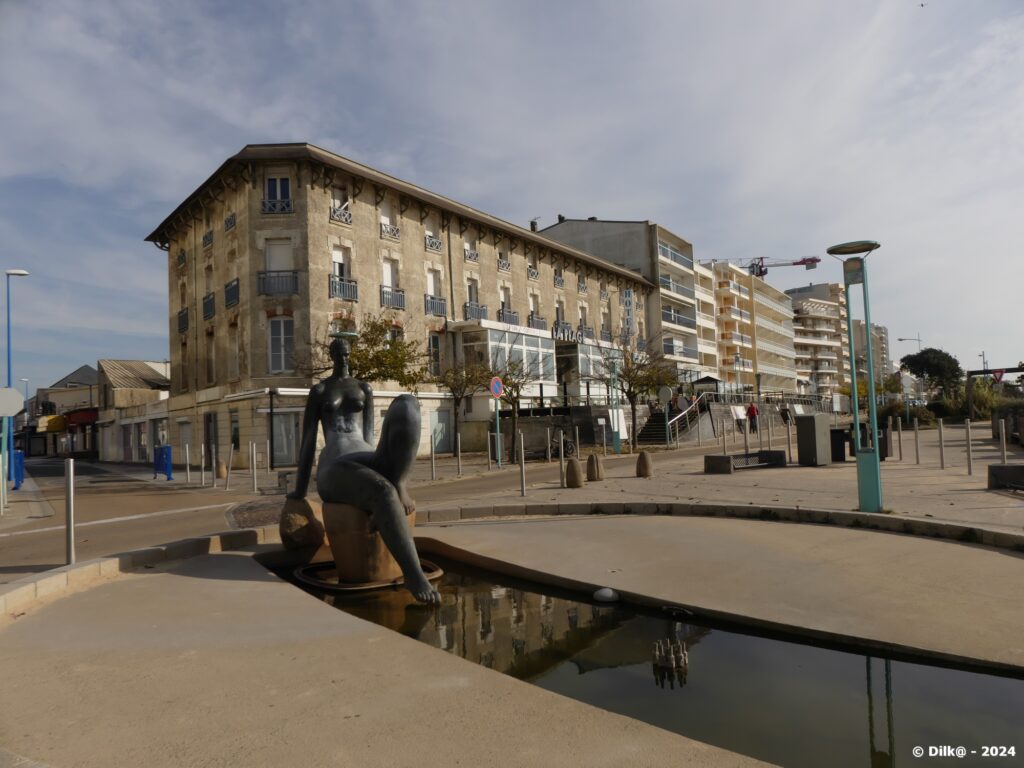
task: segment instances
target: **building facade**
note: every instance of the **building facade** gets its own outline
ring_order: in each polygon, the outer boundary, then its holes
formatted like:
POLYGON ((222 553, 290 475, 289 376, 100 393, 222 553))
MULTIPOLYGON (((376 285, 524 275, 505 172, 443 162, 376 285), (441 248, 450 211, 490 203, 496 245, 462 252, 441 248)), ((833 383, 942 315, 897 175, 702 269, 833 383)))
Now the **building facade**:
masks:
MULTIPOLYGON (((314 365, 334 330, 357 330, 364 318, 385 313, 398 335, 421 344, 433 372, 471 360, 486 362, 522 361, 533 375, 523 394, 530 399, 582 393, 596 362, 617 351, 631 305, 642 301, 655 287, 634 272, 309 144, 250 145, 224 163, 146 238, 167 252, 170 302, 171 369, 168 421, 170 443, 225 457, 233 446, 237 462, 244 462, 250 440, 256 443, 260 459, 278 468, 296 462, 301 414, 309 388, 320 376, 314 365)), ((451 397, 427 384, 418 393, 423 411, 422 451, 451 448, 451 397)), ((483 449, 488 411, 484 396, 467 401, 463 448, 483 449)), ((376 382, 376 421, 399 390, 393 382, 376 382)))
MULTIPOLYGON (((886 376, 894 372, 890 354, 888 331, 886 327, 871 323, 872 359, 876 383, 880 384, 886 376)), ((867 334, 866 325, 863 320, 853 320, 853 333, 856 350, 857 377, 866 377, 868 373, 867 360, 867 334)))
MULTIPOLYGON (((169 444, 168 414, 167 409, 170 386, 168 363, 160 361, 121 360, 104 359, 97 361, 99 405, 98 421, 99 433, 98 448, 100 461, 136 463, 151 463, 153 459, 153 447, 169 444)), ((176 461, 184 460, 182 456, 175 456, 176 461)))
MULTIPOLYGON (((838 387, 850 387, 850 359, 848 325, 848 313, 845 289, 841 283, 814 283, 786 290, 785 293, 792 299, 795 308, 802 299, 813 299, 828 302, 836 306, 839 314, 838 335, 840 344, 836 361, 838 387)), ((830 333, 829 329, 823 328, 819 331, 826 335, 830 333)), ((813 357, 804 359, 805 363, 809 360, 813 363, 813 357)), ((815 325, 814 321, 809 321, 809 325, 815 325)))
POLYGON ((823 395, 837 394, 842 384, 839 359, 842 352, 842 337, 839 305, 833 302, 813 298, 793 299, 794 313, 794 341, 798 390, 802 394, 823 395))

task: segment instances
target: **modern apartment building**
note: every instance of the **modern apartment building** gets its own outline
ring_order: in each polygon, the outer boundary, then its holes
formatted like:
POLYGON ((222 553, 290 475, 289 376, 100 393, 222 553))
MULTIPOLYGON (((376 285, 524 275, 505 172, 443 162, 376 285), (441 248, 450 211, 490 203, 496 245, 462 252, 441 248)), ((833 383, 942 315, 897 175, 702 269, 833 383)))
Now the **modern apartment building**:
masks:
MULTIPOLYGON (((333 329, 359 329, 362 318, 387 311, 396 333, 422 344, 433 372, 471 360, 523 360, 535 377, 524 393, 528 398, 581 393, 590 370, 606 355, 615 355, 632 304, 642 303, 655 287, 635 272, 320 148, 301 144, 250 145, 227 160, 146 238, 167 252, 170 301, 171 389, 168 403, 170 443, 178 449, 186 443, 225 458, 232 445, 243 463, 248 441, 267 447, 274 467, 295 463, 303 404, 315 377, 308 364, 333 329)), ((421 451, 428 451, 430 435, 439 451, 451 446, 451 399, 427 385, 418 394, 424 412, 421 451)), ((488 411, 483 397, 467 403, 463 447, 483 449, 488 411)), ((375 383, 377 421, 399 389, 393 382, 375 383)))
POLYGON ((718 369, 713 282, 710 272, 694 264, 692 244, 655 222, 601 220, 594 217, 587 219, 568 219, 560 215, 557 223, 542 230, 544 235, 637 272, 658 286, 658 295, 646 305, 646 324, 638 324, 639 338, 659 344, 668 360, 675 364, 681 381, 691 381, 706 374, 718 377, 718 369))
MULTIPOLYGON (((848 315, 845 290, 843 284, 833 283, 816 283, 785 290, 785 293, 792 299, 795 308, 803 299, 814 299, 824 301, 836 305, 839 315, 838 331, 840 344, 836 362, 838 387, 850 386, 850 364, 848 328, 848 315)), ((804 362, 813 361, 813 357, 803 358, 804 362)))
POLYGON ((723 382, 738 390, 753 392, 797 392, 792 304, 788 296, 744 268, 729 262, 713 262, 711 266, 715 279, 719 359, 723 382))
POLYGON ((840 374, 840 357, 842 353, 842 336, 839 304, 815 298, 793 299, 794 313, 794 341, 798 390, 801 394, 828 395, 837 393, 842 385, 840 374))
MULTIPOLYGON (((876 383, 880 383, 886 376, 893 372, 893 367, 890 355, 888 332, 886 327, 871 323, 871 333, 873 364, 876 383)), ((853 320, 853 333, 856 350, 857 377, 867 376, 867 358, 866 354, 867 344, 866 325, 863 320, 853 320)))

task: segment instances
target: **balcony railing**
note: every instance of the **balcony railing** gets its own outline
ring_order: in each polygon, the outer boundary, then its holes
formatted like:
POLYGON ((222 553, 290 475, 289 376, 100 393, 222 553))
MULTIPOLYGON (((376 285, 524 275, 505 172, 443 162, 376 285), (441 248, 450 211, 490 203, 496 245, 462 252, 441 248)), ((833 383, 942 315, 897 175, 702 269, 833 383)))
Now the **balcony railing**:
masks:
POLYGON ((574 330, 570 323, 563 321, 557 321, 556 319, 553 329, 557 335, 567 334, 571 334, 574 330))
POLYGON ((508 260, 499 258, 497 261, 497 265, 498 271, 507 272, 511 272, 511 262, 508 260))
POLYGON ((257 273, 257 295, 285 295, 298 293, 298 272, 293 270, 280 270, 278 271, 266 271, 257 273))
POLYGON ((180 249, 177 255, 177 266, 181 267, 185 266, 187 258, 187 254, 184 249, 180 249))
POLYGON ((577 281, 577 292, 580 294, 588 294, 588 284, 584 281, 577 281))
POLYGON ((735 307, 721 307, 719 314, 726 315, 734 319, 744 322, 750 322, 750 313, 735 307))
POLYGON ((674 311, 670 309, 662 309, 662 318, 663 322, 669 322, 674 324, 696 330, 696 319, 674 311))
POLYGON ((212 229, 203 234, 202 240, 202 244, 203 248, 207 248, 212 246, 213 242, 214 235, 212 229))
POLYGON ((696 347, 687 346, 673 339, 665 339, 663 347, 664 354, 684 357, 694 359, 698 358, 699 352, 696 347))
POLYGON ((601 289, 600 292, 599 297, 601 301, 609 301, 610 297, 610 293, 609 293, 608 289, 601 289))
POLYGON ((479 263, 479 252, 475 250, 469 249, 464 249, 464 260, 468 262, 479 263))
POLYGON ((793 317, 793 309, 791 303, 787 304, 777 300, 773 299, 761 294, 755 294, 755 301, 780 313, 786 316, 793 317))
POLYGON ((229 231, 236 226, 236 214, 233 212, 224 219, 224 228, 225 232, 229 231))
POLYGON ((189 318, 188 309, 186 308, 179 311, 177 315, 178 323, 178 332, 182 333, 187 331, 189 327, 189 318))
POLYGON ((380 224, 380 237, 389 239, 400 240, 401 235, 399 226, 382 222, 380 224))
POLYGON ((748 359, 740 358, 738 364, 735 358, 726 356, 722 359, 721 364, 726 367, 737 367, 746 370, 752 369, 753 365, 752 361, 748 359))
POLYGON ((358 285, 356 280, 342 277, 333 274, 329 276, 329 298, 335 298, 354 302, 358 301, 358 285))
POLYGON ((229 308, 238 304, 240 299, 240 288, 239 279, 235 278, 224 285, 224 302, 225 308, 229 308))
POLYGON ((734 281, 729 281, 727 280, 719 282, 718 287, 721 289, 729 290, 734 292, 745 298, 749 298, 750 294, 749 289, 734 281))
POLYGON ((538 268, 533 266, 527 266, 527 276, 529 280, 539 280, 540 273, 538 268))
POLYGON ((274 200, 264 199, 261 206, 261 212, 265 214, 285 214, 293 212, 293 201, 289 199, 274 200))
POLYGON ((472 302, 466 302, 464 305, 464 318, 467 320, 486 320, 488 313, 487 306, 472 302))
POLYGON ((795 351, 793 348, 778 344, 759 338, 757 346, 761 350, 767 351, 786 358, 795 358, 795 351))
POLYGON ((528 327, 538 330, 546 331, 547 327, 546 318, 531 312, 528 317, 528 327))
POLYGON ((425 294, 424 299, 424 310, 427 315, 445 317, 447 314, 447 309, 446 298, 435 296, 429 294, 425 294))
POLYGON ((693 260, 680 253, 670 246, 663 243, 658 243, 658 255, 691 270, 693 269, 693 260))
POLYGON ((578 331, 582 332, 584 337, 590 339, 595 339, 595 330, 593 326, 584 326, 582 325, 578 327, 578 331))
POLYGON ((693 288, 673 280, 669 277, 663 276, 659 278, 659 280, 662 288, 682 296, 685 296, 691 299, 695 299, 695 292, 693 288))
POLYGON ((750 335, 734 332, 725 332, 721 334, 721 340, 727 344, 751 346, 753 340, 750 335))
POLYGON ((205 295, 202 302, 204 319, 208 320, 214 317, 216 311, 215 300, 215 294, 212 292, 205 295))
POLYGON ((519 325, 519 313, 513 310, 503 308, 499 309, 497 318, 499 322, 502 322, 514 325, 519 325))
POLYGON ((440 252, 442 248, 442 242, 441 238, 430 235, 425 235, 424 241, 426 250, 437 252, 440 252))
POLYGON ((602 341, 608 342, 612 342, 612 333, 610 329, 602 328, 600 332, 600 337, 602 341))
POLYGON ((381 306, 385 308, 391 308, 404 310, 406 306, 404 290, 386 286, 381 286, 380 291, 380 296, 381 306))
POLYGON ((553 283, 555 288, 565 288, 565 281, 564 276, 559 275, 555 274, 553 279, 553 283))
POLYGON ((332 206, 330 210, 330 220, 343 224, 350 225, 352 224, 352 212, 346 207, 336 207, 332 206))

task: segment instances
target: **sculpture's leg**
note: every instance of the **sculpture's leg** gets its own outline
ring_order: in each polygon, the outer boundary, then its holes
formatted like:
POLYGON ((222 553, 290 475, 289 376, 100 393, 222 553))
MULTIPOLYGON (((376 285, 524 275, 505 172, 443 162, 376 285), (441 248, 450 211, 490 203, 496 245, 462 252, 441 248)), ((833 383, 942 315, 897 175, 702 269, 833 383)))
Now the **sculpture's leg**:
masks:
POLYGON ((414 505, 405 488, 405 483, 415 461, 421 436, 420 406, 413 395, 401 395, 392 402, 384 418, 374 460, 374 468, 394 485, 406 510, 411 512, 414 505))
POLYGON ((427 579, 421 567, 419 557, 406 523, 404 505, 394 484, 386 477, 371 468, 355 462, 341 462, 335 465, 338 479, 345 485, 345 503, 349 503, 368 511, 389 550, 402 570, 406 587, 419 602, 434 603, 440 602, 440 596, 427 579))

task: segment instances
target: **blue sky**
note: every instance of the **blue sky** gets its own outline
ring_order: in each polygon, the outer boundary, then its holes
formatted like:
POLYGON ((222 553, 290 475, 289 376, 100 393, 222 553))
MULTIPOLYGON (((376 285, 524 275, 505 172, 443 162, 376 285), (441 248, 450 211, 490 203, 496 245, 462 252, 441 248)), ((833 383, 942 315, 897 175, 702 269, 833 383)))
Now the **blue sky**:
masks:
MULTIPOLYGON (((896 358, 917 348, 894 338, 915 335, 956 355, 965 367, 979 367, 982 350, 992 366, 1012 366, 1024 357, 1017 329, 1024 264, 1017 252, 1024 239, 1024 10, 1018 2, 752 2, 300 2, 200 3, 0 0, 0 126, 0 265, 33 273, 13 281, 15 385, 46 386, 80 365, 104 357, 162 359, 167 356, 167 283, 165 255, 141 239, 211 172, 246 143, 308 141, 523 225, 537 215, 545 227, 558 215, 654 220, 692 241, 698 259, 801 258, 851 239, 877 239, 884 247, 870 257, 873 321, 889 326, 896 358)), ((767 279, 782 290, 809 281, 840 280, 839 264, 827 258, 816 272, 774 268, 767 279)))

